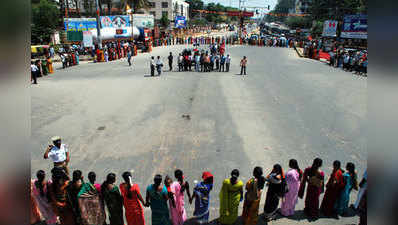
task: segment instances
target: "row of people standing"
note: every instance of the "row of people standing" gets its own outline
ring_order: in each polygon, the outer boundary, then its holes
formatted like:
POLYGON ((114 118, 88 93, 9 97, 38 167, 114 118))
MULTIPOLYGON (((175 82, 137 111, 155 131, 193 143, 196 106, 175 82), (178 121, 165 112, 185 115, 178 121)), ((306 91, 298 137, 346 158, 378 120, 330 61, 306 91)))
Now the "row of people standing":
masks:
MULTIPOLYGON (((110 225, 123 225, 123 206, 125 210, 125 215, 128 225, 145 225, 143 207, 150 207, 152 212, 152 225, 183 225, 187 219, 184 197, 186 193, 190 204, 195 200, 195 208, 192 220, 202 223, 207 223, 209 219, 210 192, 212 191, 214 178, 212 174, 207 171, 202 174, 202 182, 196 184, 191 195, 190 187, 181 170, 176 170, 174 174, 176 180, 172 181, 171 177, 166 176, 163 182, 162 174, 155 175, 153 183, 146 188, 146 199, 142 197, 138 184, 134 183, 131 172, 122 173, 123 181, 118 187, 116 183, 116 175, 112 173, 108 174, 102 185, 96 183, 96 176, 93 171, 88 174, 89 182, 84 182, 81 170, 74 170, 72 182, 63 168, 55 167, 52 171, 52 181, 45 181, 45 171, 38 171, 36 180, 32 181, 31 189, 32 197, 36 202, 43 218, 45 218, 48 224, 54 224, 58 219, 61 224, 73 225, 78 224, 105 224, 105 214, 104 205, 108 208, 110 225)), ((244 200, 242 218, 245 225, 257 225, 261 196, 266 183, 268 187, 264 208, 265 220, 270 221, 276 217, 281 199, 282 201, 280 213, 284 216, 290 216, 294 215, 298 198, 303 198, 307 185, 304 213, 311 218, 319 218, 320 211, 326 216, 342 215, 347 211, 351 189, 357 189, 355 167, 353 163, 347 163, 346 172, 341 170, 339 160, 333 163, 334 169, 326 185, 326 192, 319 210, 319 198, 324 188, 324 174, 320 169, 322 165, 322 160, 318 158, 314 160, 313 165, 301 171, 296 160, 292 159, 289 163, 290 170, 285 174, 280 164, 275 164, 272 170, 267 176, 263 176, 263 171, 261 167, 254 168, 252 178, 246 183, 244 196, 243 183, 239 178, 239 170, 235 169, 231 172, 231 177, 224 180, 219 195, 220 202, 219 215, 219 223, 224 224, 233 224, 237 221, 239 204, 244 200)), ((366 201, 366 188, 367 178, 366 173, 361 183, 361 190, 356 203, 353 207, 359 207, 361 201, 366 201)), ((361 215, 362 222, 365 215, 361 215)))
POLYGON ((37 84, 37 78, 41 76, 45 76, 46 75, 51 74, 54 72, 53 68, 53 64, 52 60, 50 56, 49 55, 46 59, 31 61, 31 82, 33 82, 33 84, 37 84))
POLYGON ((65 68, 77 65, 79 65, 80 61, 79 51, 71 51, 69 52, 60 52, 59 55, 60 56, 63 67, 61 68, 65 69, 65 68))
POLYGON ((179 54, 178 63, 179 71, 192 71, 192 66, 194 66, 195 72, 212 72, 216 71, 221 72, 229 72, 231 62, 231 58, 229 54, 226 56, 223 54, 209 54, 208 52, 204 53, 200 53, 197 51, 193 55, 183 54, 179 54))

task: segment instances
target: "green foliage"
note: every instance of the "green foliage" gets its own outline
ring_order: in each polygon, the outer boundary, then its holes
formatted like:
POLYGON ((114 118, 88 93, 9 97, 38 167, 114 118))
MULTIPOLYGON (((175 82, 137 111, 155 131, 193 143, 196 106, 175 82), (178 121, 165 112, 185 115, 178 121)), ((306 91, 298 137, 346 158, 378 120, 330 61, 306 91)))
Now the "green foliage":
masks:
MULTIPOLYGON (((193 12, 193 10, 204 10, 220 12, 232 11, 236 11, 239 9, 231 7, 227 7, 219 3, 210 3, 206 5, 204 3, 202 0, 186 0, 187 3, 190 4, 190 13, 191 11, 190 18, 193 19, 200 16, 198 12, 193 12)), ((205 18, 208 23, 224 23, 237 20, 237 16, 236 18, 229 18, 225 16, 216 14, 203 14, 202 16, 205 18)), ((203 20, 200 20, 201 24, 203 20)), ((193 24, 197 23, 195 22, 196 23, 191 23, 193 24)))
POLYGON ((61 17, 60 16, 59 11, 54 2, 46 0, 40 0, 40 3, 32 5, 32 12, 31 35, 31 40, 33 44, 41 44, 48 43, 50 40, 52 35, 60 22, 61 17))
MULTIPOLYGON (((295 0, 280 0, 273 10, 269 13, 282 14, 288 14, 290 9, 294 9, 295 7, 295 0)), ((267 15, 265 19, 269 22, 273 22, 277 21, 281 22, 285 22, 287 18, 287 16, 275 16, 267 15)))
POLYGON ((311 28, 312 24, 312 21, 310 17, 300 17, 290 16, 292 17, 288 17, 285 22, 291 29, 303 28, 304 29, 311 28))
POLYGON ((165 15, 165 14, 163 14, 160 20, 160 24, 165 28, 167 28, 170 24, 170 20, 167 18, 169 17, 165 15))
POLYGON ((310 6, 309 11, 313 20, 321 21, 330 20, 337 20, 341 21, 343 19, 344 15, 349 14, 366 13, 367 9, 367 0, 345 0, 335 1, 323 0, 314 1, 310 6))
POLYGON ((193 25, 198 26, 206 26, 207 22, 208 23, 206 19, 202 18, 192 18, 192 19, 188 21, 188 25, 191 26, 193 25))
POLYGON ((315 21, 317 22, 314 22, 311 32, 311 33, 313 37, 320 36, 322 34, 323 30, 323 22, 319 21, 315 21))

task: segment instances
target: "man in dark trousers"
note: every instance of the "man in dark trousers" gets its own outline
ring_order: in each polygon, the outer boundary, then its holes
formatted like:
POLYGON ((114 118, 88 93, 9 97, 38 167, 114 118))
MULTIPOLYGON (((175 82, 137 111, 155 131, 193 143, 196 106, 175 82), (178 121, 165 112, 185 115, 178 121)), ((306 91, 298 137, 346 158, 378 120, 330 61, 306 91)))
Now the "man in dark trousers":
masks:
POLYGON ((172 71, 173 67, 173 56, 171 51, 170 54, 168 57, 168 59, 170 71, 172 71))
POLYGON ((154 76, 155 70, 155 61, 154 56, 152 56, 150 62, 151 76, 154 76))
POLYGON ((31 62, 31 82, 33 79, 33 84, 37 84, 37 78, 38 68, 32 60, 31 62))
POLYGON ((225 70, 225 65, 226 57, 223 55, 221 55, 220 58, 220 65, 219 72, 224 72, 225 70))
POLYGON ((241 69, 240 75, 243 75, 244 72, 244 75, 248 75, 246 73, 247 60, 246 56, 244 56, 240 63, 241 69))
POLYGON ((225 61, 226 63, 226 72, 229 72, 230 67, 231 59, 230 55, 228 54, 225 61))
POLYGON ((129 66, 133 65, 131 64, 132 52, 130 48, 129 49, 127 55, 127 59, 129 66))

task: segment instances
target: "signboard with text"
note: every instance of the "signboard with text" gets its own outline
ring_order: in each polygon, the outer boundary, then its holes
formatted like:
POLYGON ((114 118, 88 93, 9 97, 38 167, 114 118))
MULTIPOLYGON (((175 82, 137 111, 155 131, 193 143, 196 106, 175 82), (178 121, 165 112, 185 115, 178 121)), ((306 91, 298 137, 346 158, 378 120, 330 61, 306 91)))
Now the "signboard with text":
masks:
POLYGON ((97 23, 95 18, 64 18, 64 23, 65 31, 87 31, 98 28, 97 27, 97 23))
POLYGON ((367 15, 361 14, 357 14, 359 15, 345 15, 344 17, 342 30, 341 34, 341 38, 352 38, 363 39, 367 39, 367 30, 368 26, 367 21, 367 15))
POLYGON ((322 36, 325 37, 336 37, 336 34, 338 22, 334 20, 326 20, 324 23, 322 36))
POLYGON ((133 26, 135 26, 139 28, 146 28, 153 29, 154 27, 154 16, 149 14, 134 14, 132 15, 133 19, 133 26))
POLYGON ((186 26, 186 17, 184 16, 176 16, 175 19, 175 28, 185 28, 186 26))

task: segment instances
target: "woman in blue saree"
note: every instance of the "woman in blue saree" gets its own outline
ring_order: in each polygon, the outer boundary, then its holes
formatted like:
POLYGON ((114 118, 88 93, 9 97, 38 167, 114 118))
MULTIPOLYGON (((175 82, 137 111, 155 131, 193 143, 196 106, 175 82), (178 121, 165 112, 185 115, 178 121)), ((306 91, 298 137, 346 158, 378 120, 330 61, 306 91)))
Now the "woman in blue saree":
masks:
POLYGON ((353 189, 358 190, 357 177, 357 175, 355 171, 355 166, 353 163, 349 162, 348 164, 347 162, 346 168, 347 172, 343 173, 343 177, 345 185, 343 190, 341 192, 340 196, 337 200, 334 207, 337 214, 341 216, 347 213, 348 205, 349 207, 350 194, 352 190, 353 189))
POLYGON ((213 176, 210 172, 206 171, 207 172, 203 172, 202 177, 203 181, 199 183, 194 187, 192 199, 190 199, 190 203, 192 204, 192 200, 195 199, 195 205, 194 214, 193 212, 194 217, 193 220, 198 223, 201 224, 207 224, 209 219, 209 213, 210 193, 211 189, 212 191, 213 185, 213 176))

